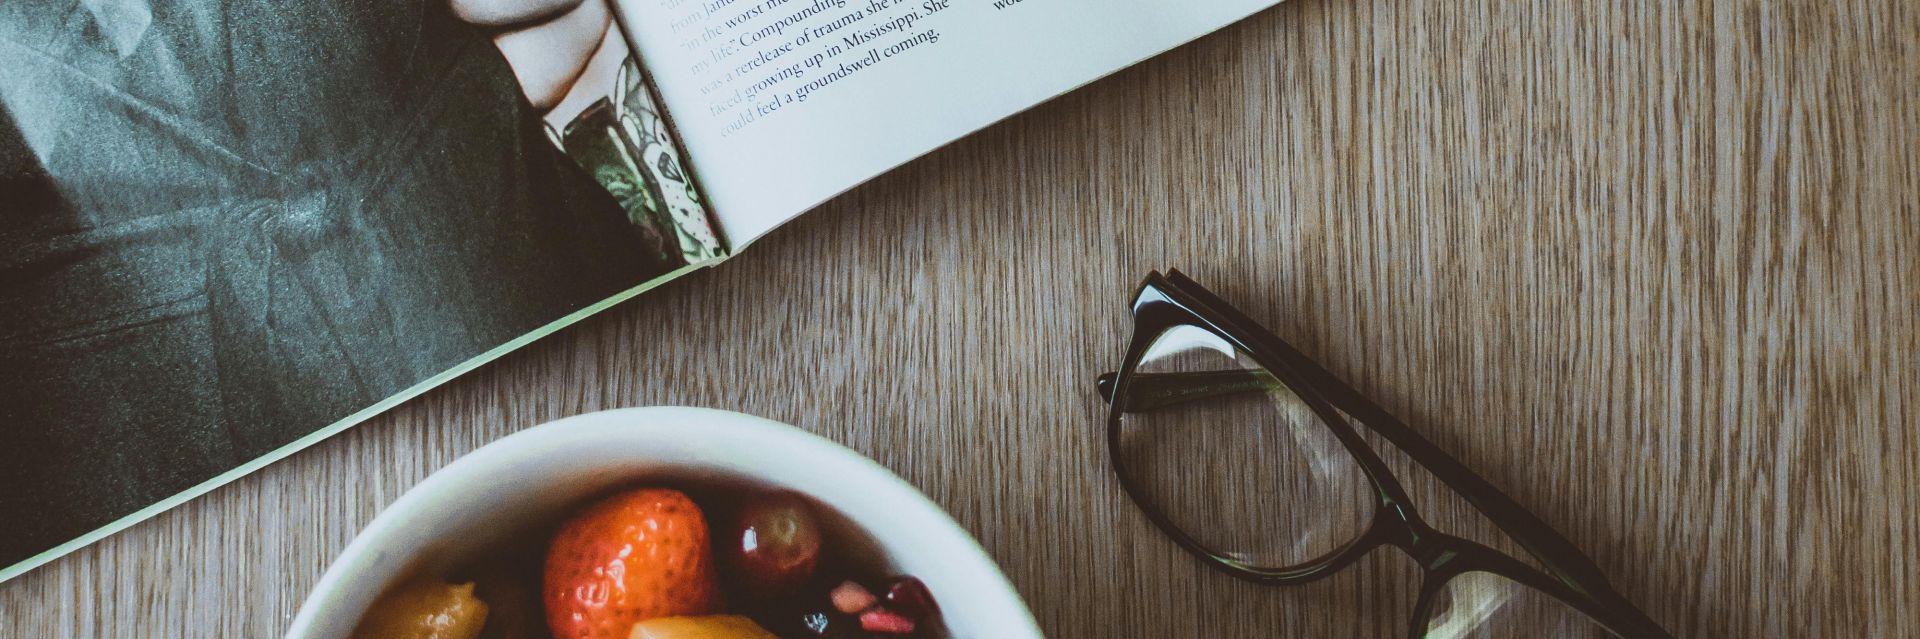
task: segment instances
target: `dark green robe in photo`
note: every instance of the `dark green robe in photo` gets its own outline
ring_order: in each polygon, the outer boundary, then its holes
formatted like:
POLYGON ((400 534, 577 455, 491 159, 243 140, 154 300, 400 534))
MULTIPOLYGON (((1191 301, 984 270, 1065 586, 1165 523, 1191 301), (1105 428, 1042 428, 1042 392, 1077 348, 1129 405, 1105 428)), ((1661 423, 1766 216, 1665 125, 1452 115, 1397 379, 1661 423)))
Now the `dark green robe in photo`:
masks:
POLYGON ((555 319, 652 278, 671 266, 646 257, 641 238, 614 200, 556 150, 489 39, 430 0, 8 0, 0 3, 0 567, 11 565, 225 472, 555 319))

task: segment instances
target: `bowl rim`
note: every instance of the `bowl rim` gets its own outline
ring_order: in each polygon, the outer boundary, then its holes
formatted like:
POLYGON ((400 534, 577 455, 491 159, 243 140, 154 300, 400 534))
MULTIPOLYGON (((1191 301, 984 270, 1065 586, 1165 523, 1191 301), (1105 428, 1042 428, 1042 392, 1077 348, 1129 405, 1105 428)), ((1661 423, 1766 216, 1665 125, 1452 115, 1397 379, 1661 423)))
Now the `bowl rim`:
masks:
POLYGON ((494 440, 442 466, 405 491, 370 520, 339 553, 303 601, 285 636, 296 639, 313 637, 324 611, 335 606, 355 586, 347 581, 371 569, 382 559, 377 552, 388 538, 396 536, 422 507, 443 502, 454 494, 455 489, 493 468, 512 462, 523 448, 547 446, 570 440, 609 438, 696 437, 702 439, 748 439, 765 446, 806 448, 847 463, 835 472, 856 474, 869 490, 887 492, 924 512, 922 516, 947 526, 946 553, 965 553, 983 568, 974 574, 996 595, 991 607, 1015 614, 1019 618, 997 620, 1021 629, 1024 636, 1044 637, 1024 600, 972 533, 953 520, 950 514, 909 483, 866 455, 819 435, 774 420, 726 410, 680 406, 653 406, 613 409, 575 415, 539 424, 494 440))

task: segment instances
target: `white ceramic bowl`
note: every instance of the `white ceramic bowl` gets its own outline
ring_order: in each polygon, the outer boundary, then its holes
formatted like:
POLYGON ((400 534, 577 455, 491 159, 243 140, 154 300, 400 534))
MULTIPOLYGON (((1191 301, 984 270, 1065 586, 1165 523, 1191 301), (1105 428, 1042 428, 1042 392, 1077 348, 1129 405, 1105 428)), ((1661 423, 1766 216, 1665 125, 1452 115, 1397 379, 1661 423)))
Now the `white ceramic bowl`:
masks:
POLYGON ((288 636, 295 639, 345 638, 377 594, 409 569, 438 570, 470 559, 476 551, 505 543, 514 530, 556 521, 584 500, 614 488, 653 480, 759 484, 790 488, 826 504, 876 545, 887 569, 922 578, 941 606, 943 621, 955 637, 1009 639, 1043 636, 1018 594, 971 536, 926 497, 878 464, 845 447, 784 424, 736 413, 699 408, 657 407, 606 411, 563 419, 502 438, 446 466, 406 493, 369 524, 325 573, 293 622, 288 636))

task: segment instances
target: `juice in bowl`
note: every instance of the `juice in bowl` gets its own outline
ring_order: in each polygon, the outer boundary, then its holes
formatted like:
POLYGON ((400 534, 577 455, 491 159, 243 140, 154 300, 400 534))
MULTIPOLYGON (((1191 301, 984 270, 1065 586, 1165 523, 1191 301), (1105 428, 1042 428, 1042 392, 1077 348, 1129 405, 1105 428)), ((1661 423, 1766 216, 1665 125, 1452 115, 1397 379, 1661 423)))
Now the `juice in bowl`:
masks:
POLYGON ((564 419, 505 437, 443 468, 404 495, 368 525, 327 571, 295 619, 288 636, 300 639, 386 636, 521 638, 600 636, 664 639, 679 637, 1042 637, 1020 597, 974 540, 933 503, 884 468, 844 447, 783 424, 727 411, 668 407, 614 410, 564 419))

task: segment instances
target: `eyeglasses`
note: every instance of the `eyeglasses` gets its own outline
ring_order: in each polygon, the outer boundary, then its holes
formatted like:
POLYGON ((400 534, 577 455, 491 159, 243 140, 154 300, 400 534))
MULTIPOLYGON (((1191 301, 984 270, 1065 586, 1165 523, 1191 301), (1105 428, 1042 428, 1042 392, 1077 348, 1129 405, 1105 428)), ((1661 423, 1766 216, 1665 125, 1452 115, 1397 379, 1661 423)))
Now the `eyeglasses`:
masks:
POLYGON ((1119 372, 1101 375, 1097 385, 1109 404, 1108 439, 1111 461, 1125 491, 1158 527, 1188 552, 1232 576, 1262 585, 1305 584, 1338 572, 1384 544, 1401 549, 1420 565, 1424 574, 1409 636, 1430 639, 1465 637, 1668 637, 1672 636, 1613 589, 1596 565, 1567 539, 1515 501, 1264 328, 1178 272, 1149 274, 1132 304, 1135 331, 1119 372), (1473 541, 1437 531, 1422 520, 1400 482, 1351 423, 1359 423, 1401 451, 1480 512, 1535 559, 1543 569, 1473 541))

